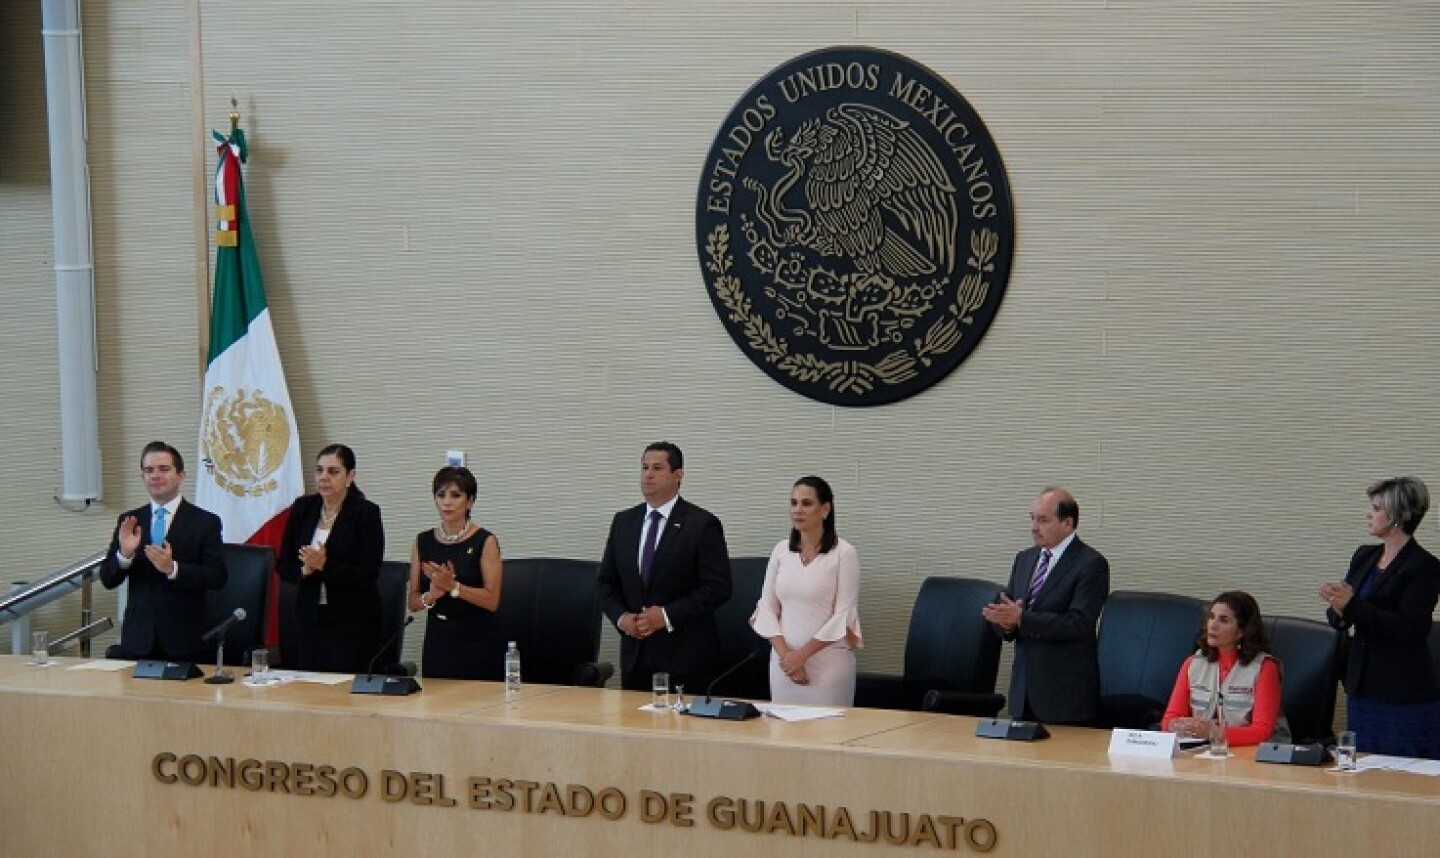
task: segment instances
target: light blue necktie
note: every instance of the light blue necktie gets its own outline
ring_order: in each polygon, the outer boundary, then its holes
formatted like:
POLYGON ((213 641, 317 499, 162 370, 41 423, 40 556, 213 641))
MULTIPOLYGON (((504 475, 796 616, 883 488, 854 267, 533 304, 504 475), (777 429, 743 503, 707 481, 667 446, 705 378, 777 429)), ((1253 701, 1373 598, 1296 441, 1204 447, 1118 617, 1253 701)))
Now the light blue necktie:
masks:
POLYGON ((155 508, 154 519, 151 532, 152 544, 158 547, 163 546, 166 533, 165 519, 169 511, 164 506, 159 506, 155 508))

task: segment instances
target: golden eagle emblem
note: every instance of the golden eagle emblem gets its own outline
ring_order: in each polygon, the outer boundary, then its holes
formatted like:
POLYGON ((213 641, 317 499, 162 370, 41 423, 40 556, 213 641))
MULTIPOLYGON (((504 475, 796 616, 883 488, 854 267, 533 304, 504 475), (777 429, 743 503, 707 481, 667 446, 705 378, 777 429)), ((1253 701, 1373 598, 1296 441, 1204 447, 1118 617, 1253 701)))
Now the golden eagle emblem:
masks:
POLYGON ((201 456, 213 475, 217 485, 239 497, 257 497, 275 490, 279 485, 273 475, 281 466, 288 450, 291 428, 284 409, 257 390, 238 389, 229 394, 223 386, 216 386, 206 394, 201 456))

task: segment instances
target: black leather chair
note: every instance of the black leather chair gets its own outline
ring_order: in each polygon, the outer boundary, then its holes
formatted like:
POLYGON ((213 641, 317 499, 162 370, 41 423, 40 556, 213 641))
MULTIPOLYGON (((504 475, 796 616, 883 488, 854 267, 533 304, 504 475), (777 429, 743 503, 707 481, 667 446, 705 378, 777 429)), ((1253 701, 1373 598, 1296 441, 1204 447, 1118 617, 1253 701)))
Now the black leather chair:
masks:
POLYGON ((924 580, 915 602, 907 634, 903 674, 899 676, 863 673, 857 678, 856 705, 870 708, 922 710, 929 694, 929 710, 993 718, 1004 705, 1004 696, 994 692, 1002 641, 981 615, 982 607, 992 602, 1001 588, 992 582, 965 578, 931 577, 924 580))
MULTIPOLYGON (((598 662, 602 615, 600 611, 596 577, 598 564, 593 561, 544 558, 505 559, 500 604, 496 617, 502 640, 516 642, 521 655, 524 681, 545 684, 603 686, 614 672, 613 665, 598 662)), ((503 679, 503 659, 495 665, 495 679, 503 679)))
POLYGON ((1098 654, 1100 673, 1100 727, 1112 728, 1151 729, 1161 720, 1181 665, 1195 651, 1200 622, 1209 604, 1189 596, 1153 592, 1117 591, 1110 594, 1101 618, 1098 635, 1098 654))
POLYGON ((1266 616, 1265 623, 1272 653, 1282 665, 1282 711, 1289 725, 1294 743, 1333 742, 1341 634, 1326 623, 1309 619, 1281 616, 1266 616))
POLYGON ((298 665, 299 626, 296 611, 297 585, 277 578, 277 587, 276 596, 278 604, 277 616, 278 646, 278 662, 272 661, 272 666, 278 663, 282 667, 293 668, 298 665))
POLYGON ((382 561, 376 586, 379 596, 381 608, 381 631, 380 640, 386 644, 375 658, 375 672, 396 675, 415 675, 417 666, 412 662, 402 661, 404 634, 404 622, 408 613, 409 561, 382 561))
MULTIPOLYGON (((1432 668, 1436 672, 1437 678, 1440 678, 1440 622, 1432 622, 1432 626, 1429 636, 1428 641, 1432 662, 1432 668)), ((1343 663, 1337 666, 1337 674, 1343 675, 1343 663)))
POLYGON ((251 650, 265 646, 264 631, 269 581, 274 564, 274 551, 266 546, 227 543, 224 547, 228 582, 221 590, 208 592, 206 602, 206 626, 212 628, 225 620, 239 606, 246 610, 246 618, 231 625, 225 636, 225 662, 231 665, 248 664, 251 650))
MULTIPOLYGON (((249 664, 250 650, 264 646, 264 629, 269 579, 274 563, 274 553, 268 546, 227 543, 223 546, 227 575, 226 585, 222 589, 206 593, 205 628, 213 628, 232 615, 236 608, 244 608, 247 617, 230 625, 225 634, 224 658, 227 665, 249 664)), ((106 658, 120 658, 120 647, 117 643, 106 648, 106 658)), ((219 644, 213 640, 206 643, 213 648, 219 644)), ((207 658, 213 658, 214 650, 207 650, 207 658)))
MULTIPOLYGON (((719 634, 720 651, 717 670, 722 671, 742 665, 716 685, 716 693, 729 697, 763 701, 770 700, 769 677, 769 643, 755 633, 749 622, 761 594, 769 557, 732 557, 730 561, 732 576, 732 596, 716 611, 716 622, 719 634), (746 657, 752 653, 758 654, 747 662, 746 657)), ((702 694, 707 690, 686 688, 686 695, 702 694)))

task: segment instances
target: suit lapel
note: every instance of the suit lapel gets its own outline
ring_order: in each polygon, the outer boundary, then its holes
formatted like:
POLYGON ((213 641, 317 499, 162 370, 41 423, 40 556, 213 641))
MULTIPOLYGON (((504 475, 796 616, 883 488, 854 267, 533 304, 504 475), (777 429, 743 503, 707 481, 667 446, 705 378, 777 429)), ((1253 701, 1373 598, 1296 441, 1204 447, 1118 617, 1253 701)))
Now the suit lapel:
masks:
POLYGON ((1027 601, 1030 587, 1033 582, 1040 551, 1039 547, 1033 547, 1024 551, 1019 562, 1023 571, 1023 580, 1018 581, 1019 589, 1017 593, 1013 594, 1014 598, 1022 602, 1027 601))
MULTIPOLYGON (((1058 592, 1061 585, 1074 568, 1078 555, 1083 544, 1077 536, 1067 548, 1049 572, 1040 592, 1037 596, 1035 602, 1043 602, 1053 593, 1058 592)), ((1032 567, 1032 578, 1034 572, 1032 567)))
POLYGON ((678 499, 669 516, 665 521, 657 548, 652 571, 652 585, 660 572, 663 568, 679 539, 681 531, 688 513, 688 506, 682 499, 678 499))
POLYGON ((182 498, 167 527, 166 540, 172 543, 172 547, 177 542, 175 535, 184 533, 190 519, 188 503, 182 498))

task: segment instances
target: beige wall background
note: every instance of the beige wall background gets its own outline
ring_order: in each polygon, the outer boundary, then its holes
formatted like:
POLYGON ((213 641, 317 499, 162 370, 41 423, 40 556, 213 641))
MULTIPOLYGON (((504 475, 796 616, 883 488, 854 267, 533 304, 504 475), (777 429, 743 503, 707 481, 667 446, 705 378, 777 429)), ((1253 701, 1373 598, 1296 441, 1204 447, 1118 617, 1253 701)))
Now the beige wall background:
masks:
MULTIPOLYGON (((134 457, 148 439, 166 437, 194 458, 208 233, 209 129, 224 127, 233 93, 253 147, 246 180, 269 296, 307 456, 333 440, 358 449, 361 485, 385 509, 389 558, 405 558, 413 534, 433 521, 427 483, 446 449, 465 449, 482 485, 478 514, 509 554, 598 557, 612 511, 638 501, 638 457, 645 442, 668 437, 687 451, 686 496, 722 516, 734 555, 765 554, 785 533, 788 486, 801 473, 820 473, 836 485, 838 525, 863 556, 864 669, 898 670, 910 605, 925 575, 1005 578, 1014 552, 1028 543, 1027 504, 1045 484, 1069 485, 1082 502, 1082 535, 1111 558, 1114 587, 1209 595, 1236 586, 1255 592, 1266 612, 1320 617, 1317 582, 1341 575, 1353 546, 1365 540, 1363 488, 1374 478, 1413 472, 1438 488, 1440 265, 1440 11, 1427 2, 584 2, 96 1, 84 3, 105 500, 79 512, 60 508, 55 311, 39 3, 0 4, 0 400, 6 404, 0 462, 7 580, 49 570, 103 547, 118 512, 144 499, 134 457), (1008 165, 1020 232, 1013 279, 996 323, 970 360, 930 392, 887 408, 839 410, 793 395, 765 377, 730 343, 705 294, 694 245, 694 198, 706 151, 729 107, 764 73, 799 53, 843 43, 900 51, 950 81, 982 114, 1008 165)), ((78 607, 41 616, 53 628, 74 626, 78 607)), ((1438 543, 1433 515, 1419 538, 1438 543)))

